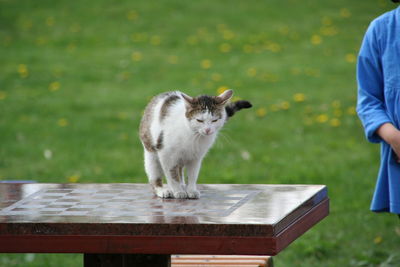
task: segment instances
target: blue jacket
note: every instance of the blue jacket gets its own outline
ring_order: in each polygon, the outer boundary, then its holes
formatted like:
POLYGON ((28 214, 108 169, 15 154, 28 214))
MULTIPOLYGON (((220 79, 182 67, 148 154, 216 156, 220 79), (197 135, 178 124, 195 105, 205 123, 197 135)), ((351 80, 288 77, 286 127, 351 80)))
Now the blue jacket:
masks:
POLYGON ((385 211, 400 214, 400 163, 397 162, 396 154, 392 151, 391 147, 376 134, 376 131, 383 123, 390 122, 399 130, 400 112, 400 7, 392 11, 386 13, 372 21, 364 37, 358 58, 357 67, 358 96, 357 111, 364 127, 366 136, 369 141, 375 143, 381 143, 381 158, 380 167, 375 190, 371 206, 371 210, 376 212, 385 211))

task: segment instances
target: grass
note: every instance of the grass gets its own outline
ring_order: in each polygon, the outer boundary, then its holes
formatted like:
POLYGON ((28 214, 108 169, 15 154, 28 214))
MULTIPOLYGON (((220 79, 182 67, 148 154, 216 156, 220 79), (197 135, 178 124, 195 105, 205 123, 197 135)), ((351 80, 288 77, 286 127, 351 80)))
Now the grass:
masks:
MULTIPOLYGON (((373 18, 395 7, 390 1, 367 0, 363 1, 280 1, 276 0, 262 1, 113 1, 99 0, 91 2, 12 0, 0 0, 0 180, 32 180, 57 183, 146 182, 142 161, 142 150, 137 131, 142 111, 150 97, 160 92, 179 89, 191 95, 214 94, 226 88, 233 88, 237 97, 250 100, 255 108, 237 114, 226 126, 214 147, 204 160, 199 183, 296 183, 327 184, 331 200, 331 215, 274 258, 277 266, 398 266, 400 259, 398 247, 400 227, 398 219, 388 214, 374 214, 368 210, 375 182, 379 159, 379 146, 366 143, 359 121, 354 112, 356 97, 355 60, 365 30, 373 18)), ((24 254, 20 255, 1 254, 0 266, 81 266, 81 255, 24 254)))

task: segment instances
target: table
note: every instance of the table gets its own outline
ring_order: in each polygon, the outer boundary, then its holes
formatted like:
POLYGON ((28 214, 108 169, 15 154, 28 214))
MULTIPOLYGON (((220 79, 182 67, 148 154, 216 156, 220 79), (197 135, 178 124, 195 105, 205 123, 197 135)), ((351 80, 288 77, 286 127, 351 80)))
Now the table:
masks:
POLYGON ((329 214, 329 202, 326 185, 223 185, 216 184, 198 185, 202 195, 199 200, 161 199, 154 196, 149 185, 143 184, 11 184, 0 184, 0 253, 84 253, 84 266, 156 266, 170 266, 170 254, 256 255, 275 255, 329 214))

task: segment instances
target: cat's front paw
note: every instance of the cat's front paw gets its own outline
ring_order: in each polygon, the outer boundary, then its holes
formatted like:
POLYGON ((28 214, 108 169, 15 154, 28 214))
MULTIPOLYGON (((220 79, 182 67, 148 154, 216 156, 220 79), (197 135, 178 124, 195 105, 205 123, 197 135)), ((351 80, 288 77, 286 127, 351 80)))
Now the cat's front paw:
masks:
POLYGON ((184 199, 188 197, 187 193, 184 191, 176 191, 178 192, 174 192, 174 198, 179 199, 184 199))
POLYGON ((189 199, 199 199, 200 197, 200 192, 197 190, 193 190, 191 191, 187 191, 187 195, 189 199))
POLYGON ((156 189, 156 195, 161 198, 173 198, 174 196, 173 192, 171 190, 163 188, 158 188, 160 189, 156 189))

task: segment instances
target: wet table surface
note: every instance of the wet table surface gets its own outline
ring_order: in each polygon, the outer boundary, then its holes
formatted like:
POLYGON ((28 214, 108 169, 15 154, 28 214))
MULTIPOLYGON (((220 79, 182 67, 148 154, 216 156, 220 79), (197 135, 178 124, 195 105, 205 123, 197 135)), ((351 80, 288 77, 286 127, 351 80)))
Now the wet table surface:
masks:
POLYGON ((75 253, 161 254, 216 254, 275 255, 329 214, 329 201, 326 187, 321 185, 199 185, 202 197, 197 200, 161 199, 154 196, 149 185, 145 184, 0 184, 0 252, 75 253))

